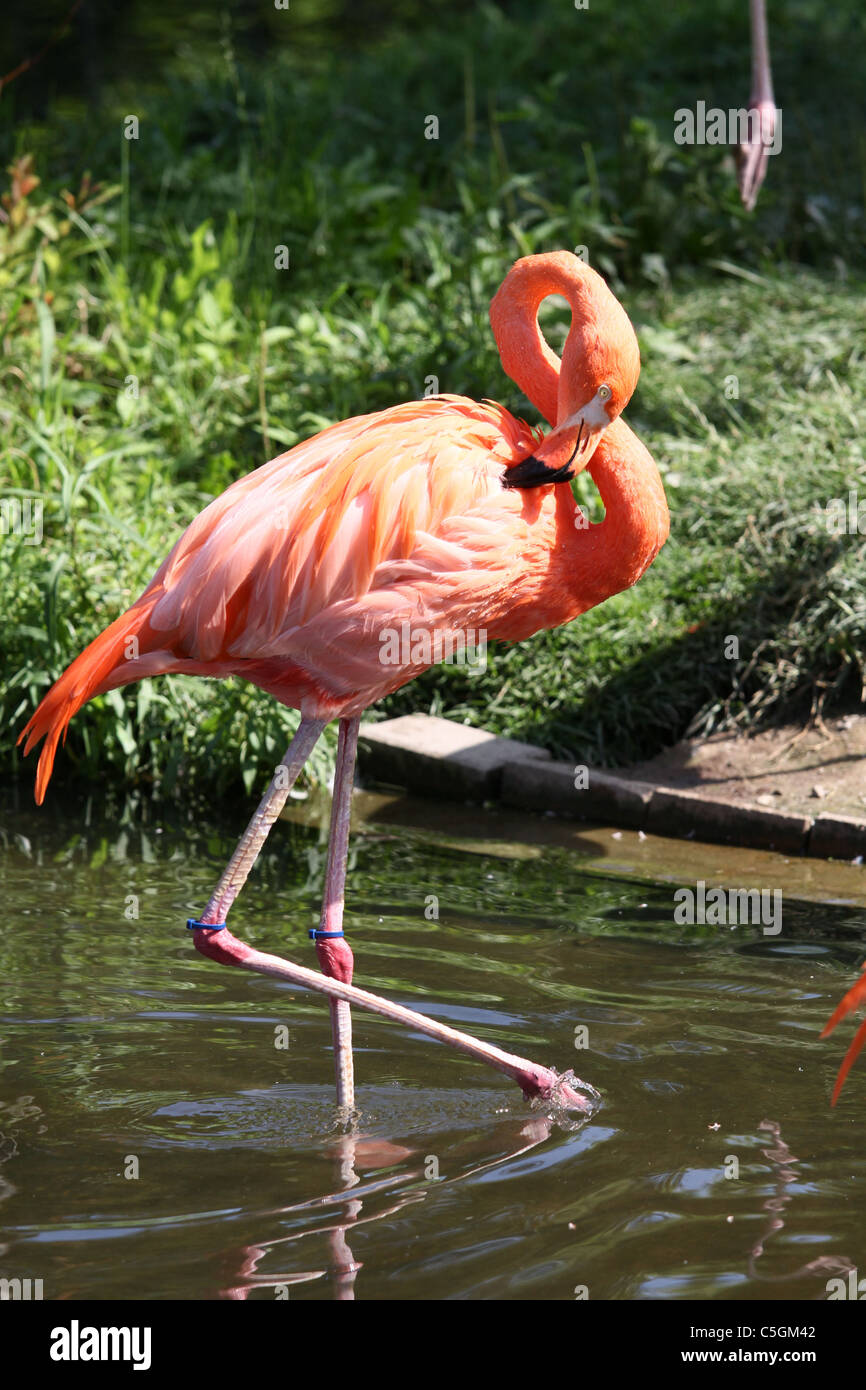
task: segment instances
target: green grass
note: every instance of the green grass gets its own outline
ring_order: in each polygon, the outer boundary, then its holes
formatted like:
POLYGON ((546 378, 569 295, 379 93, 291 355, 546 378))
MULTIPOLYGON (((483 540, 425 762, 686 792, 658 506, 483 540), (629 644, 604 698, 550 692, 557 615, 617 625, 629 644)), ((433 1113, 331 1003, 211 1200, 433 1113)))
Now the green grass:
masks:
MULTIPOLYGON (((859 9, 792 2, 776 51, 777 96, 785 112, 785 140, 754 218, 739 209, 729 160, 717 148, 687 150, 672 144, 673 110, 696 100, 739 105, 749 87, 744 6, 723 0, 711 9, 635 5, 578 12, 548 0, 480 10, 451 24, 413 14, 413 24, 343 46, 311 36, 252 61, 228 21, 212 40, 81 99, 61 96, 38 121, 0 104, 0 130, 11 157, 33 156, 34 187, 19 161, 0 226, 0 499, 43 502, 43 542, 6 534, 0 544, 0 739, 8 777, 23 775, 13 736, 51 679, 140 591, 191 516, 233 479, 334 420, 422 394, 431 374, 444 390, 491 397, 532 415, 500 368, 485 316, 490 297, 516 254, 582 244, 618 290, 640 330, 644 370, 628 416, 664 469, 673 520, 672 539, 642 584, 564 630, 492 652, 486 673, 441 667, 386 702, 385 713, 430 708, 588 759, 623 763, 692 732, 800 714, 826 699, 859 699, 866 623, 864 538, 829 535, 821 509, 866 482, 861 443, 866 422, 863 326, 866 161, 857 80, 842 59, 865 28, 859 9), (122 118, 138 115, 140 140, 121 141, 122 118), (440 141, 422 138, 428 113, 440 117, 440 141), (277 245, 289 247, 290 269, 273 268, 277 245), (739 661, 725 658, 726 636, 739 638, 739 661)), ((83 779, 212 793, 259 783, 282 752, 295 718, 249 686, 172 678, 100 698, 75 720, 59 768, 83 779)), ((552 308, 544 322, 560 344, 566 321, 552 308)))

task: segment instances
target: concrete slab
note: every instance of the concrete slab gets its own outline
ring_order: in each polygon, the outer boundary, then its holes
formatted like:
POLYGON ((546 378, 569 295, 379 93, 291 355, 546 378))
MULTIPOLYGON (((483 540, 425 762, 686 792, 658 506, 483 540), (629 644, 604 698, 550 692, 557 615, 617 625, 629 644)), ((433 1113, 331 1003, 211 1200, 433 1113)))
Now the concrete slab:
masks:
POLYGON ((812 827, 809 843, 809 854, 818 857, 852 860, 859 856, 866 859, 866 818, 837 816, 822 814, 817 817, 812 827))
POLYGON ((504 804, 520 808, 545 812, 551 811, 574 818, 639 828, 645 825, 653 789, 651 785, 632 782, 594 768, 576 767, 570 763, 526 761, 507 764, 503 772, 501 798, 504 804))
POLYGON ((866 717, 841 719, 826 765, 816 763, 817 748, 801 734, 773 732, 748 739, 683 743, 655 760, 627 770, 628 776, 551 760, 546 750, 440 718, 418 714, 361 726, 360 770, 372 781, 458 801, 497 800, 523 811, 538 811, 587 822, 619 826, 664 836, 816 857, 866 860, 866 811, 846 815, 866 785, 861 745, 866 717), (819 806, 823 798, 826 809, 814 818, 819 806), (840 764, 845 769, 841 783, 837 776, 840 764), (786 766, 798 757, 804 765, 786 766))
POLYGON ((426 794, 473 800, 493 799, 499 797, 504 767, 528 761, 549 762, 550 752, 522 742, 495 736, 486 731, 429 715, 414 714, 378 723, 362 723, 359 744, 359 764, 362 773, 384 784, 406 787, 426 794))
POLYGON ((657 835, 694 838, 698 840, 734 844, 798 854, 805 853, 808 836, 812 822, 808 817, 744 804, 735 805, 684 791, 655 788, 650 802, 647 828, 657 835))

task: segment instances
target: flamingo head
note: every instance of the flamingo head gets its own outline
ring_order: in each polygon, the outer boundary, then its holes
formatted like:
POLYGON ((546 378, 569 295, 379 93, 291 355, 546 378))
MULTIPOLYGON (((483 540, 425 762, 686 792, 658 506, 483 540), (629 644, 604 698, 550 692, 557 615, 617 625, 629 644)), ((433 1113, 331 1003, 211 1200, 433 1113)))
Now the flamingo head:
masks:
POLYGON ((490 318, 504 368, 553 427, 532 457, 506 471, 505 486, 528 487, 569 480, 588 464, 605 428, 619 415, 632 395, 639 375, 640 364, 637 337, 625 311, 601 276, 581 258, 570 252, 560 251, 523 257, 514 264, 491 303, 490 318), (537 319, 539 305, 549 295, 562 295, 570 305, 572 318, 562 358, 558 358, 541 333, 537 319))
POLYGON ((584 304, 583 314, 575 314, 563 354, 559 376, 556 425, 537 453, 549 465, 570 460, 571 476, 581 471, 590 460, 605 429, 617 418, 632 396, 639 376, 640 361, 637 337, 627 314, 600 276, 589 270, 582 285, 584 304))

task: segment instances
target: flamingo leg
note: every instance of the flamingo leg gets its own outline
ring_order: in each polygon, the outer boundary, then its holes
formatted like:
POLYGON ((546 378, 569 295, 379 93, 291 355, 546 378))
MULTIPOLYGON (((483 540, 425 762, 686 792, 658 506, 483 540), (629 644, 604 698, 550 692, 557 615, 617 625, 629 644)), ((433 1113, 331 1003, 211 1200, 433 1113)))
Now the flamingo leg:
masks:
POLYGON ((273 825, 281 813, 290 791, 320 736, 327 721, 302 719, 294 737, 269 786, 231 858, 200 920, 202 926, 225 923, 229 909, 243 886, 273 825))
MULTIPOLYGON (((319 930, 311 933, 316 943, 316 951, 323 974, 348 984, 353 980, 353 953, 343 934, 344 901, 351 811, 351 801, 360 717, 340 720, 337 756, 331 814, 326 880, 319 930)), ((354 1107, 354 1086, 351 1013, 348 1001, 331 998, 330 1005, 338 1106, 349 1110, 354 1107)))
MULTIPOLYGON (((199 921, 192 922, 194 947, 209 959, 278 978, 325 995, 331 1003, 345 1003, 347 1018, 350 1004, 369 1010, 486 1063, 515 1080, 527 1098, 537 1097, 589 1114, 600 1099, 592 1087, 575 1079, 576 1090, 555 1071, 503 1050, 351 984, 337 976, 317 972, 252 948, 222 925, 296 779, 322 731, 325 721, 302 720, 294 739, 199 921)), ((345 720, 341 732, 332 826, 338 832, 331 835, 322 922, 334 923, 342 919, 351 790, 357 735, 356 720, 345 720)), ((336 937, 322 946, 339 947, 341 939, 336 937)), ((349 1064, 351 1068, 351 1044, 349 1040, 349 1064)))
POLYGON ((571 1078, 586 1094, 576 1091, 570 1082, 551 1069, 512 1054, 375 994, 250 947, 227 930, 215 932, 205 927, 194 931, 194 945, 202 954, 220 963, 258 972, 354 1005, 392 1020, 481 1061, 510 1077, 518 1084, 526 1097, 555 1101, 562 1107, 591 1113, 600 1099, 597 1092, 587 1083, 571 1078))
MULTIPOLYGON (((352 790, 360 717, 340 720, 325 888, 319 929, 313 935, 321 968, 326 976, 351 984, 353 972, 353 954, 342 933, 352 790)), ((302 720, 294 738, 220 880, 200 920, 202 927, 225 923, 229 911, 251 871, 271 829, 283 809, 289 793, 321 733, 326 721, 302 720)), ((350 1110, 354 1105, 354 1087, 351 1012, 346 1000, 329 999, 335 1063, 338 1106, 350 1110)))

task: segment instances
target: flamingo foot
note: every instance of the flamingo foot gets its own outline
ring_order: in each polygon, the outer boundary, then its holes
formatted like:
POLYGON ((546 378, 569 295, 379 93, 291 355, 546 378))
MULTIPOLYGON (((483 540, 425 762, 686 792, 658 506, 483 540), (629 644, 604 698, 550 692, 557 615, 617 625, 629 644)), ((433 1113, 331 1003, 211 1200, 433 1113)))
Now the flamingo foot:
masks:
POLYGON ((534 1109, 552 1109, 558 1114, 577 1111, 587 1117, 594 1112, 601 1103, 601 1095, 596 1089, 576 1076, 569 1070, 559 1075, 553 1068, 530 1067, 520 1076, 515 1076, 526 1100, 530 1102, 534 1109))
POLYGON ((776 152, 773 148, 776 126, 776 108, 773 101, 753 101, 750 105, 748 114, 750 132, 748 140, 734 147, 738 184, 741 200, 747 212, 754 210, 759 193, 766 176, 769 154, 776 152), (757 131, 753 130, 752 114, 757 114, 757 131))

